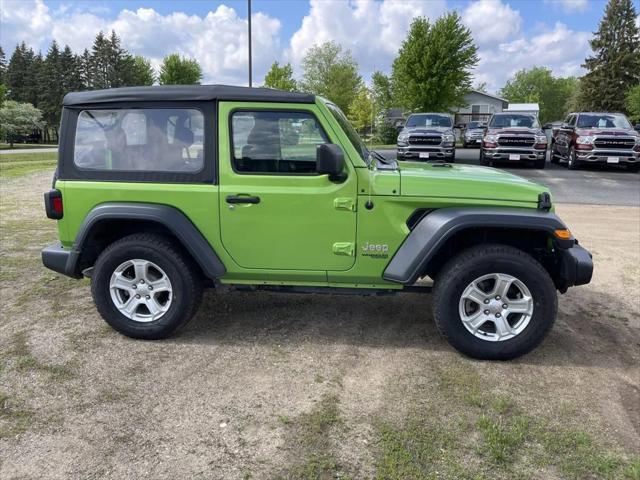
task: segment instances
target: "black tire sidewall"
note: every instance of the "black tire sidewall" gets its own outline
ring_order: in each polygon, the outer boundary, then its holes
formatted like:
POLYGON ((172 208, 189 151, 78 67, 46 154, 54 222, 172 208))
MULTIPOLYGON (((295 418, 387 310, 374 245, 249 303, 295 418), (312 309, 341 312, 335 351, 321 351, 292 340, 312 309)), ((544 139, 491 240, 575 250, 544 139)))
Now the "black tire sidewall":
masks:
POLYGON ((483 258, 472 259, 459 277, 445 279, 446 284, 442 293, 439 297, 440 303, 435 305, 439 328, 454 347, 463 353, 474 358, 504 360, 514 358, 530 351, 542 341, 554 323, 557 309, 557 297, 555 289, 549 277, 523 263, 520 258, 500 255, 489 255, 483 258), (499 342, 486 341, 476 337, 465 328, 459 314, 459 301, 464 290, 473 280, 490 273, 504 273, 515 277, 524 283, 532 294, 534 301, 533 315, 525 330, 514 338, 499 342))
POLYGON ((172 253, 158 248, 149 244, 137 244, 133 242, 123 242, 112 249, 108 249, 99 258, 95 265, 92 280, 92 292, 97 308, 107 323, 120 332, 130 337, 146 339, 159 339, 168 336, 181 326, 185 321, 185 312, 189 310, 189 304, 193 301, 186 276, 190 273, 181 270, 180 264, 172 253), (128 318, 119 311, 111 298, 109 285, 111 276, 117 267, 126 261, 133 259, 141 259, 151 261, 163 270, 170 280, 172 288, 172 303, 168 311, 160 319, 150 322, 137 322, 128 318))

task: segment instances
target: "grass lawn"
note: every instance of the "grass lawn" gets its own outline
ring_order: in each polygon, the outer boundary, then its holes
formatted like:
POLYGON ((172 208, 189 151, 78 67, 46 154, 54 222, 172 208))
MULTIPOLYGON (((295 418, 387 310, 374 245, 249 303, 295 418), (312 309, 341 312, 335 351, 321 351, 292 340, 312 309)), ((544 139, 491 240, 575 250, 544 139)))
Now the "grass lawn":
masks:
POLYGON ((25 153, 5 154, 0 156, 0 177, 4 178, 17 176, 28 173, 55 168, 57 159, 57 152, 47 152, 45 153, 25 153))
MULTIPOLYGON (((26 150, 30 149, 49 148, 56 148, 59 146, 56 144, 19 144, 15 143, 13 147, 14 150, 26 150)), ((11 150, 10 145, 6 143, 0 143, 0 150, 11 150)))

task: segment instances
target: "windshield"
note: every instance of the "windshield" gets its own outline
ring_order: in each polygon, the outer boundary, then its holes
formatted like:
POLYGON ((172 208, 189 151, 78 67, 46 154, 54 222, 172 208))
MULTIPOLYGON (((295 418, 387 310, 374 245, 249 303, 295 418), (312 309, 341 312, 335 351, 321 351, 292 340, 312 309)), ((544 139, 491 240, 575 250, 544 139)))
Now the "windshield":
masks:
POLYGON ((342 111, 334 104, 326 102, 326 105, 342 128, 352 145, 366 163, 368 163, 369 153, 368 149, 342 111))
POLYGON ((577 125, 578 128, 612 128, 631 129, 631 125, 625 116, 621 114, 614 114, 604 113, 600 114, 596 113, 591 113, 587 114, 580 114, 578 118, 577 125))
POLYGON ((502 114, 500 115, 494 115, 491 119, 489 126, 491 128, 511 128, 515 127, 534 128, 539 128, 539 122, 535 115, 521 114, 502 114))
POLYGON ((408 127, 452 127, 451 117, 445 115, 431 114, 417 114, 415 115, 411 115, 408 119, 405 126, 408 127))
POLYGON ((480 123, 481 122, 469 122, 467 126, 467 128, 471 130, 472 129, 477 129, 481 128, 480 123))

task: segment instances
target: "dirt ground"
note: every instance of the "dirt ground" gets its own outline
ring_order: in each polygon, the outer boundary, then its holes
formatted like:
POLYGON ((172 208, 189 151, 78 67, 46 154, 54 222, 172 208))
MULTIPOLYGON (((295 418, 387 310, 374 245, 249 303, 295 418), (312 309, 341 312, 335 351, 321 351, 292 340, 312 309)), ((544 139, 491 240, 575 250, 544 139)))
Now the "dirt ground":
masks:
POLYGON ((558 211, 584 246, 594 254, 595 272, 592 284, 572 289, 560 297, 558 322, 542 346, 519 360, 504 363, 471 361, 456 353, 439 337, 431 317, 428 296, 413 294, 372 297, 207 292, 198 316, 177 336, 167 341, 149 342, 130 340, 110 330, 94 310, 87 281, 68 280, 42 268, 39 250, 56 239, 54 223, 43 218, 42 193, 50 187, 49 172, 1 180, 0 205, 0 478, 80 478, 229 479, 302 478, 640 478, 640 208, 560 204, 558 211))

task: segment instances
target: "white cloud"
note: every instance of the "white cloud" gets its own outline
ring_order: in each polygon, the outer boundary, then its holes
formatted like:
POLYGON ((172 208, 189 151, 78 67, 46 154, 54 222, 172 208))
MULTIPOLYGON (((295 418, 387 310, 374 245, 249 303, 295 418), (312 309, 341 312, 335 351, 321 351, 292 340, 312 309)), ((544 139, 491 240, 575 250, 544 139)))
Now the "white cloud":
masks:
POLYGON ((583 73, 581 65, 585 57, 590 53, 589 40, 592 36, 589 32, 569 30, 566 25, 558 22, 552 29, 534 36, 529 39, 523 38, 500 44, 495 48, 480 49, 480 62, 474 73, 476 82, 486 82, 490 91, 496 91, 503 86, 508 79, 521 69, 539 66, 550 68, 555 76, 566 76, 579 75, 583 73), (571 44, 571 48, 566 47, 571 44))
POLYGON ((498 0, 481 0, 469 4, 462 14, 464 23, 469 27, 472 32, 475 41, 480 46, 505 40, 519 33, 521 28, 522 20, 520 13, 516 10, 498 0))
MULTIPOLYGON (((122 40, 122 46, 132 53, 147 56, 155 67, 159 66, 164 56, 170 53, 178 53, 198 60, 203 70, 205 83, 219 83, 246 84, 248 63, 246 18, 241 18, 233 8, 223 5, 203 17, 177 12, 163 15, 151 8, 140 8, 134 11, 125 9, 119 12, 115 19, 106 19, 98 13, 60 8, 54 18, 46 5, 39 0, 32 2, 4 2, 2 22, 2 44, 7 52, 11 51, 16 41, 23 39, 36 49, 43 48, 53 38, 62 45, 67 44, 79 54, 84 48, 90 48, 97 32, 115 30, 122 40), (8 33, 5 40, 5 29, 8 33)), ((252 16, 253 51, 254 55, 254 78, 261 79, 272 62, 280 56, 280 44, 278 35, 281 27, 279 20, 258 12, 252 16)))
POLYGON ((284 57, 298 68, 307 51, 314 45, 333 40, 341 44, 344 49, 349 49, 358 63, 362 74, 366 80, 373 69, 389 70, 390 65, 406 35, 410 23, 416 16, 424 16, 435 19, 447 10, 445 0, 435 0, 428 2, 416 0, 352 0, 341 2, 334 2, 319 0, 310 0, 310 12, 303 18, 301 26, 293 35, 284 57))
POLYGON ((589 0, 544 0, 544 3, 550 4, 556 6, 561 6, 562 10, 568 13, 582 12, 588 10, 590 6, 589 4, 589 0))
POLYGON ((22 1, 8 0, 0 0, 0 45, 1 43, 6 54, 9 56, 15 45, 23 41, 37 50, 41 48, 45 45, 49 38, 52 22, 52 18, 48 7, 44 4, 42 0, 26 0, 22 1))

